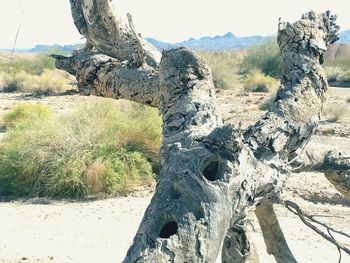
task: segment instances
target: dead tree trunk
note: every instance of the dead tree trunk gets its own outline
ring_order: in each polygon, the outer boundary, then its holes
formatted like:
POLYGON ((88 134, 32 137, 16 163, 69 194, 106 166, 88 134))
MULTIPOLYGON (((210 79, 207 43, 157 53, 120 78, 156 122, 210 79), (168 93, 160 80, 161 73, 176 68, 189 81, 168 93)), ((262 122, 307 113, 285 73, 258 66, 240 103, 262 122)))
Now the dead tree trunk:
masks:
MULTIPOLYGON (((57 67, 75 75, 79 83, 79 87, 84 93, 116 98, 123 98, 158 107, 163 117, 163 140, 160 152, 161 166, 155 194, 146 212, 124 262, 215 262, 221 248, 223 262, 257 262, 251 255, 249 243, 242 227, 247 211, 263 199, 278 200, 286 178, 290 173, 297 152, 304 147, 318 124, 327 88, 327 81, 321 66, 322 56, 328 45, 336 41, 339 27, 335 23, 335 17, 328 12, 321 14, 311 12, 303 16, 301 20, 291 24, 280 23, 278 38, 284 65, 281 88, 271 109, 260 121, 243 131, 224 123, 218 111, 210 69, 196 53, 188 49, 182 48, 163 52, 162 56, 135 32, 129 15, 129 28, 115 17, 110 6, 110 0, 70 0, 73 18, 78 29, 87 39, 87 47, 74 53, 72 57, 55 56, 57 67)), ((273 252, 276 258, 280 257, 277 252, 273 252)))

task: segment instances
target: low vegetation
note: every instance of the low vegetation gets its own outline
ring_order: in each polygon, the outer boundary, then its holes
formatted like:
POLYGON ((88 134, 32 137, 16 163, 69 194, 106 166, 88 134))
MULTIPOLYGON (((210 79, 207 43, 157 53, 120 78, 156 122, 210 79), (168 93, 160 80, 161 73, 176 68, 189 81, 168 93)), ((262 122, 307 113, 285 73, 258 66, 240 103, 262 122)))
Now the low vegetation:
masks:
POLYGON ((2 119, 3 125, 8 129, 24 129, 31 126, 35 123, 48 120, 52 117, 53 113, 48 107, 40 103, 34 104, 27 104, 23 103, 18 105, 11 111, 4 115, 2 119))
POLYGON ((249 92, 263 92, 267 93, 270 92, 278 86, 278 82, 275 78, 266 75, 257 70, 255 71, 251 71, 245 76, 243 81, 244 85, 244 91, 249 92))
POLYGON ((31 74, 24 71, 17 72, 11 74, 0 72, 0 80, 1 90, 8 93, 19 92, 29 93, 30 92, 41 92, 39 91, 48 92, 61 92, 75 88, 74 87, 74 79, 67 73, 62 71, 56 70, 49 70, 45 69, 40 75, 31 74))
POLYGON ((54 59, 45 54, 41 54, 32 57, 17 59, 7 59, 0 63, 0 91, 7 92, 32 92, 45 91, 60 92, 74 88, 73 82, 75 82, 72 76, 65 72, 55 69, 55 64, 54 59))
POLYGON ((239 64, 244 54, 243 52, 206 52, 203 51, 199 53, 206 61, 212 71, 214 84, 217 89, 234 89, 241 84, 241 78, 238 73, 239 64))
POLYGON ((343 65, 336 60, 332 62, 328 62, 325 66, 325 70, 328 78, 328 81, 331 86, 346 87, 350 87, 350 58, 349 60, 349 66, 346 66, 346 64, 343 65))
POLYGON ((325 114, 325 119, 329 122, 338 122, 340 121, 342 117, 344 117, 347 112, 348 112, 346 104, 340 103, 328 103, 327 105, 326 103, 323 113, 324 116, 325 114))
POLYGON ((271 77, 279 78, 282 68, 282 62, 280 54, 279 48, 274 37, 271 40, 260 44, 255 46, 248 50, 247 54, 244 57, 240 65, 241 73, 244 74, 248 74, 253 71, 260 71, 264 74, 271 77))
POLYGON ((55 62, 53 58, 46 54, 39 54, 35 56, 27 56, 29 57, 24 56, 21 58, 12 59, 9 54, 4 54, 9 58, 0 63, 0 72, 9 73, 7 74, 12 74, 23 71, 33 75, 38 75, 42 74, 44 70, 54 70, 55 68, 55 62))
POLYGON ((243 86, 244 90, 248 92, 270 92, 271 88, 278 85, 277 79, 281 70, 281 61, 278 46, 272 41, 268 41, 268 42, 258 45, 246 51, 226 52, 201 52, 200 54, 208 63, 212 71, 215 87, 221 89, 236 89, 243 86))
MULTIPOLYGON (((0 195, 65 197, 110 196, 126 194, 141 186, 152 184, 158 165, 157 157, 161 135, 161 121, 156 110, 132 103, 116 102, 105 99, 102 101, 96 98, 92 103, 85 103, 66 115, 56 114, 43 104, 19 104, 1 119, 1 125, 7 129, 6 137, 0 142, 0 195)), ((272 41, 257 46, 245 51, 224 53, 216 52, 201 52, 201 56, 206 60, 212 70, 215 86, 220 89, 241 89, 245 92, 266 92, 270 93, 259 106, 259 110, 267 110, 273 102, 281 67, 281 61, 277 44, 272 41)), ((53 59, 44 54, 27 58, 3 60, 0 64, 0 89, 4 92, 23 92, 46 91, 59 92, 74 88, 72 84, 74 80, 69 74, 55 69, 53 59)), ((326 61, 325 68, 331 85, 350 86, 350 59, 343 58, 326 61)), ((326 106, 324 113, 326 120, 337 122, 347 113, 347 104, 326 106)), ((350 104, 350 98, 345 101, 350 104)))
POLYGON ((109 196, 124 195, 142 186, 151 185, 154 181, 155 173, 158 164, 157 155, 160 144, 161 132, 161 120, 156 110, 148 107, 130 103, 117 102, 106 99, 102 100, 96 98, 93 102, 85 103, 70 113, 63 115, 54 114, 48 107, 41 104, 23 104, 17 106, 3 117, 3 124, 7 130, 6 135, 0 144, 0 195, 64 197, 109 196))

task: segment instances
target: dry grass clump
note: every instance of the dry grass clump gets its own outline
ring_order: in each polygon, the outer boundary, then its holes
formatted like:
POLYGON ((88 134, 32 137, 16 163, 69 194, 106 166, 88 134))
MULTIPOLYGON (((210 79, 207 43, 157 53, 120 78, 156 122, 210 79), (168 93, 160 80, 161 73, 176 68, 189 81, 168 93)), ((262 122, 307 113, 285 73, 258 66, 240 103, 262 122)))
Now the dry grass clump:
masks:
POLYGON ((24 56, 22 57, 16 56, 0 61, 0 91, 5 92, 37 92, 41 91, 48 92, 48 91, 55 92, 60 92, 75 88, 72 84, 75 82, 74 78, 67 73, 66 72, 55 69, 55 62, 53 58, 43 54, 33 56, 24 56))
POLYGON ((29 72, 21 71, 12 74, 0 72, 0 89, 4 92, 28 92, 45 91, 60 92, 68 90, 73 88, 72 82, 74 81, 70 75, 64 71, 44 69, 42 73, 38 75, 27 73, 29 72))
POLYGON ((241 60, 242 55, 238 52, 210 52, 200 51, 200 56, 204 58, 212 71, 214 84, 217 89, 225 89, 223 90, 231 89, 235 89, 240 83, 240 77, 238 74, 238 66, 241 60))
POLYGON ((45 106, 39 104, 29 105, 19 105, 5 115, 4 122, 8 132, 0 144, 0 195, 64 197, 107 196, 124 195, 140 187, 152 184, 154 180, 154 173, 158 164, 156 155, 160 145, 161 131, 161 120, 156 110, 148 107, 130 103, 128 110, 121 110, 116 101, 96 99, 93 103, 85 103, 69 114, 63 115, 55 115, 45 106))
POLYGON ((325 70, 328 80, 328 81, 331 86, 350 87, 350 69, 347 67, 343 67, 335 65, 327 65, 329 66, 325 66, 325 70))
POLYGON ((47 91, 59 92, 67 90, 72 89, 71 79, 69 74, 63 71, 57 70, 51 70, 45 69, 42 74, 38 75, 31 75, 23 72, 16 77, 21 81, 22 85, 22 89, 20 91, 24 92, 47 91))
POLYGON ((347 111, 348 113, 346 105, 342 103, 329 103, 325 105, 325 107, 323 113, 324 114, 327 121, 330 122, 338 122, 346 115, 347 111))
POLYGON ((278 81, 272 77, 268 76, 257 70, 255 71, 249 72, 245 77, 243 81, 244 85, 244 91, 249 92, 271 92, 274 87, 275 89, 278 85, 278 81))

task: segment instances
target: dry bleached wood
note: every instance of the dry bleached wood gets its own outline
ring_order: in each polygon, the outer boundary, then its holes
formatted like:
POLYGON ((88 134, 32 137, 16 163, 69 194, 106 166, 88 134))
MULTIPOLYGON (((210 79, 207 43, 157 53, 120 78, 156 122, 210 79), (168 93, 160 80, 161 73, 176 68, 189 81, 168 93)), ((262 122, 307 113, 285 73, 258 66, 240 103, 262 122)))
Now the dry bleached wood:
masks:
POLYGON ((281 229, 275 212, 273 208, 273 204, 267 200, 262 200, 258 205, 255 211, 255 213, 259 221, 259 224, 263 234, 264 239, 268 254, 274 255, 275 259, 277 263, 281 263, 288 262, 293 263, 297 262, 292 253, 286 242, 285 238, 281 229))
MULTIPOLYGON (((215 262, 221 248, 223 262, 255 262, 244 229, 244 221, 248 209, 264 198, 277 199, 285 181, 291 170, 296 154, 308 141, 319 121, 327 85, 327 81, 320 63, 327 46, 336 40, 339 27, 335 23, 335 17, 328 12, 321 14, 309 12, 300 20, 292 24, 280 23, 278 38, 284 65, 282 84, 272 108, 261 120, 244 131, 225 124, 217 110, 213 81, 209 68, 199 56, 192 51, 184 48, 163 52, 161 60, 158 52, 136 33, 129 15, 129 27, 124 26, 120 20, 115 17, 109 0, 71 0, 72 13, 77 29, 87 38, 87 47, 74 53, 72 57, 55 56, 57 67, 76 75, 80 88, 84 93, 116 98, 123 98, 158 107, 163 117, 163 140, 160 152, 161 168, 155 193, 142 221, 124 262, 215 262)), ((270 248, 276 259, 280 259, 287 252, 270 248)), ((268 226, 271 221, 266 221, 265 210, 256 213, 268 226)), ((283 233, 277 229, 270 232, 283 240, 283 233)))
POLYGON ((121 61, 128 60, 137 63, 145 61, 152 66, 156 66, 160 61, 160 53, 151 45, 150 45, 134 32, 131 23, 129 28, 125 26, 119 18, 115 14, 111 0, 70 0, 73 19, 76 26, 79 31, 87 40, 87 48, 94 48, 99 52, 117 59, 121 61))
POLYGON ((309 171, 319 171, 325 173, 326 177, 344 197, 350 199, 350 155, 340 150, 333 146, 329 146, 321 144, 314 143, 310 143, 304 150, 299 153, 296 153, 296 156, 293 160, 292 164, 294 168, 294 172, 309 171))
POLYGON ((163 53, 160 70, 160 77, 161 111, 163 118, 163 141, 161 151, 161 169, 155 194, 147 210, 133 243, 124 262, 214 262, 223 243, 226 232, 232 222, 236 222, 245 216, 246 208, 254 203, 254 199, 267 194, 274 190, 274 184, 278 184, 279 178, 283 178, 284 174, 268 164, 256 160, 249 147, 244 144, 243 139, 239 132, 229 125, 223 125, 222 120, 215 108, 215 93, 210 71, 201 59, 194 53, 187 49, 178 49, 163 53), (253 177, 259 173, 259 180, 253 177))
POLYGON ((138 67, 133 66, 103 54, 98 54, 91 52, 84 51, 76 52, 72 57, 68 57, 53 55, 56 59, 56 64, 57 68, 65 70, 75 76, 78 82, 79 92, 88 95, 94 95, 113 98, 122 98, 152 106, 159 107, 159 89, 158 85, 159 79, 159 75, 158 70, 145 64, 138 67))

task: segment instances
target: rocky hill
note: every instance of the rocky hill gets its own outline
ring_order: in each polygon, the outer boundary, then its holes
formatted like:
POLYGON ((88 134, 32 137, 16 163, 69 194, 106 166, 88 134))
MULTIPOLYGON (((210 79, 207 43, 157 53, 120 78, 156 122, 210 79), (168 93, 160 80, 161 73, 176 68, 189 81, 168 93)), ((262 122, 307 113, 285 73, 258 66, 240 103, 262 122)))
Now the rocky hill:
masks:
POLYGON ((165 49, 170 49, 180 47, 187 47, 195 50, 218 51, 230 51, 240 49, 248 48, 260 42, 267 41, 273 39, 273 37, 258 36, 242 37, 235 36, 233 33, 229 32, 224 35, 220 36, 219 35, 212 37, 207 36, 197 39, 191 38, 185 41, 172 44, 164 42, 151 38, 147 38, 148 41, 160 50, 165 49))

